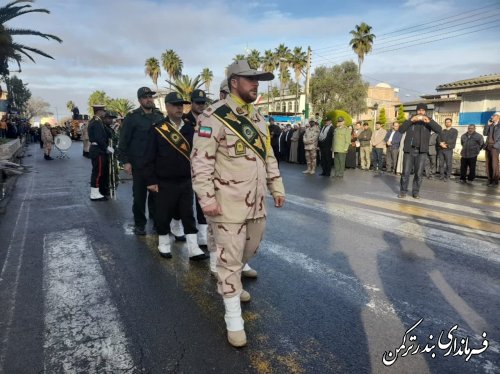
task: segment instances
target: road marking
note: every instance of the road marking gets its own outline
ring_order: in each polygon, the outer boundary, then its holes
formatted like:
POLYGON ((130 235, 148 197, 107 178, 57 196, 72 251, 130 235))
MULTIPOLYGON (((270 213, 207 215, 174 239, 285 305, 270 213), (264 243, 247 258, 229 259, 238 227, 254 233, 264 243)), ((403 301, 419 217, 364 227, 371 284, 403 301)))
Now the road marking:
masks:
POLYGON ((403 201, 399 202, 392 202, 385 200, 381 200, 362 198, 357 198, 355 202, 383 209, 395 211, 411 215, 412 216, 434 219, 478 230, 491 232, 493 233, 500 234, 500 225, 498 224, 474 218, 470 218, 464 215, 459 215, 448 212, 443 212, 407 204, 403 201))
POLYGON ((133 371, 135 367, 127 346, 127 341, 117 308, 112 301, 110 292, 98 260, 83 229, 74 229, 44 235, 44 292, 45 321, 44 366, 45 372, 118 372, 133 371))
MULTIPOLYGON (((310 209, 361 224, 386 231, 390 228, 392 233, 399 236, 410 238, 421 241, 434 243, 449 250, 461 252, 465 254, 478 256, 495 262, 500 263, 500 248, 498 244, 499 235, 492 233, 475 230, 473 234, 484 236, 485 240, 470 236, 431 227, 423 225, 431 222, 422 218, 415 218, 415 222, 408 221, 408 216, 401 215, 392 217, 385 215, 373 210, 340 203, 338 201, 330 202, 326 202, 289 194, 287 197, 287 203, 300 207, 302 209, 310 209)), ((453 229, 461 232, 470 229, 449 225, 448 230, 453 229)), ((352 196, 348 201, 354 201, 352 196)), ((442 228, 444 224, 439 224, 442 228)))

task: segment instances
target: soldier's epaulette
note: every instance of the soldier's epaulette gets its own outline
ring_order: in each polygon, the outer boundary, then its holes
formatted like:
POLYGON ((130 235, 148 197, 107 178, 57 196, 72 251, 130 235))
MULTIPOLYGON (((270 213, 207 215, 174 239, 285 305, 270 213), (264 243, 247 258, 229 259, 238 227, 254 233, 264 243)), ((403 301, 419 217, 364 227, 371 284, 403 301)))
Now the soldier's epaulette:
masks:
POLYGON ((217 109, 226 104, 226 100, 220 100, 212 104, 206 109, 204 110, 202 114, 206 117, 210 117, 217 109))

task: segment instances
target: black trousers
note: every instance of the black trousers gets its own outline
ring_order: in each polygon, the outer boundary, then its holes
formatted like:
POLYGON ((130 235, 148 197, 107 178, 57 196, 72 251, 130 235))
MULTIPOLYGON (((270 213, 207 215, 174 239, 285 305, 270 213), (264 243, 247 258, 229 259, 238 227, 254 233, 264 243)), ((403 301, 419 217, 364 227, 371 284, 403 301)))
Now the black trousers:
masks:
POLYGON ((424 172, 426 176, 426 177, 430 177, 435 174, 436 170, 436 155, 432 155, 428 154, 426 156, 426 160, 424 168, 424 172))
POLYGON ((412 191, 413 194, 418 194, 421 186, 423 170, 427 155, 426 153, 420 153, 420 149, 414 148, 409 152, 405 152, 403 160, 403 172, 401 176, 400 185, 400 189, 401 193, 407 193, 408 189, 409 181, 412 169, 414 170, 414 175, 412 191))
POLYGON ((195 234, 198 232, 196 228, 196 223, 193 210, 193 201, 194 193, 192 187, 192 183, 191 179, 184 179, 186 180, 160 181, 159 186, 159 192, 155 194, 155 224, 158 235, 166 235, 170 233, 170 224, 172 219, 178 214, 183 224, 185 234, 195 234))
POLYGON ((440 177, 448 179, 450 176, 452 172, 453 150, 449 149, 440 149, 439 151, 438 149, 438 154, 440 169, 440 177))
POLYGON ((476 157, 466 158, 461 158, 460 179, 464 181, 466 180, 467 174, 467 168, 469 169, 469 173, 468 180, 472 182, 475 178, 476 174, 476 169, 477 155, 476 157))
POLYGON ((155 215, 155 194, 148 192, 143 170, 138 168, 139 169, 133 169, 133 204, 132 208, 134 219, 135 226, 143 227, 147 224, 147 219, 145 213, 146 199, 148 203, 149 218, 153 219, 155 215))
POLYGON ((107 196, 109 195, 109 160, 108 155, 104 154, 99 154, 92 158, 91 187, 95 188, 99 188, 99 191, 102 195, 107 196))
POLYGON ((321 164, 322 170, 324 175, 330 176, 332 165, 332 152, 330 148, 320 148, 321 164))

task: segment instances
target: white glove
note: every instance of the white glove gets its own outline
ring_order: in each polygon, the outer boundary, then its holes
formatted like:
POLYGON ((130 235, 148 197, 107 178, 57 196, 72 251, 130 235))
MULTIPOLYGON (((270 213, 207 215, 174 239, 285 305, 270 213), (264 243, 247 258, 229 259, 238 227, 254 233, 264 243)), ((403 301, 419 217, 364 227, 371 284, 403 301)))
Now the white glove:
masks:
POLYGON ((112 154, 114 153, 114 148, 110 146, 108 146, 107 149, 107 153, 112 154))

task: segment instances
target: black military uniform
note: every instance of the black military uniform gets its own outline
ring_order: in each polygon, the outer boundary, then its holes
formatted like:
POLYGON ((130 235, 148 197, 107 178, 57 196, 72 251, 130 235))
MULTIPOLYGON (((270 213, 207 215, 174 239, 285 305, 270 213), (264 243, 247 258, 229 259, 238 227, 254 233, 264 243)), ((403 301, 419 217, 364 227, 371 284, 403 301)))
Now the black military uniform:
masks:
MULTIPOLYGON (((158 191, 155 198, 155 225, 159 238, 164 238, 169 242, 170 226, 171 220, 176 216, 180 218, 187 238, 194 236, 196 240, 197 229, 193 209, 194 192, 192 187, 190 155, 195 128, 190 124, 186 124, 182 120, 179 127, 167 117, 163 121, 150 128, 144 167, 144 175, 147 186, 158 185, 158 191)), ((164 99, 167 103, 176 105, 183 104, 189 104, 189 102, 182 99, 178 93, 172 92, 164 99)), ((191 255, 193 249, 190 249, 190 260, 201 260, 208 257, 198 248, 199 254, 191 255)), ((169 251, 162 257, 171 257, 169 251)), ((188 241, 188 248, 194 244, 188 241)), ((163 241, 159 239, 161 247, 163 241)))
MULTIPOLYGON (((120 129, 120 133, 118 155, 121 163, 125 164, 129 162, 132 166, 133 186, 133 210, 135 226, 139 233, 144 234, 144 228, 147 221, 145 213, 145 209, 146 199, 148 199, 149 218, 154 218, 154 195, 148 194, 144 174, 145 154, 148 140, 148 136, 153 125, 162 121, 164 117, 162 113, 157 109, 153 109, 151 113, 146 113, 142 107, 139 108, 127 114, 120 129)), ((156 94, 147 87, 142 87, 137 92, 139 98, 156 94)))
POLYGON ((92 162, 91 185, 91 200, 96 201, 106 200, 106 196, 109 195, 109 166, 108 151, 110 133, 107 131, 102 119, 105 115, 104 106, 100 105, 93 106, 95 115, 89 123, 88 128, 88 132, 90 144, 89 154, 92 162))
MULTIPOLYGON (((206 218, 201 207, 199 203, 198 198, 195 199, 197 221, 199 230, 201 235, 198 235, 198 242, 201 247, 207 249, 207 232, 208 226, 206 218)), ((195 132, 196 126, 196 119, 192 111, 183 116, 183 120, 186 126, 192 127, 192 134, 190 130, 187 136, 189 137, 188 141, 192 144, 192 140, 195 132)), ((206 94, 203 90, 197 89, 192 92, 191 97, 191 102, 200 103, 207 104, 207 98, 206 94)), ((178 219, 176 215, 175 219, 178 219)))

